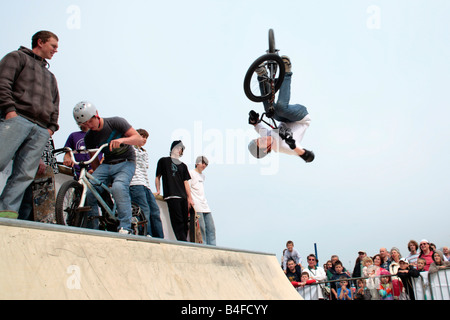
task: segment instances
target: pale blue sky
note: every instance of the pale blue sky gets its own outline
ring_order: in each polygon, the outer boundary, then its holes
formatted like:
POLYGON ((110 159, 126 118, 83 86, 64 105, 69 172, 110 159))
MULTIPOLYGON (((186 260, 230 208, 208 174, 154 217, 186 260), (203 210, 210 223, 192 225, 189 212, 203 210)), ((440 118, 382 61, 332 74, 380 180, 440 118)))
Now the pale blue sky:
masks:
POLYGON ((147 147, 151 161, 149 175, 153 179, 157 160, 167 155, 173 138, 183 138, 187 148, 184 160, 191 168, 197 153, 204 153, 212 162, 205 172, 207 196, 216 222, 218 245, 281 254, 287 240, 292 240, 303 257, 313 252, 313 245, 317 242, 320 262, 324 263, 333 254, 340 255, 346 267, 351 268, 359 249, 366 249, 371 256, 381 247, 399 247, 403 255, 407 255, 406 244, 411 239, 419 240, 426 238, 440 246, 450 245, 449 230, 449 127, 450 111, 447 92, 450 79, 450 37, 448 17, 450 2, 445 0, 417 1, 348 0, 344 1, 224 1, 42 1, 18 0, 1 4, 0 25, 2 30, 1 57, 23 45, 29 47, 32 34, 45 28, 60 36, 60 50, 51 61, 51 71, 57 76, 61 97, 60 129, 55 136, 57 147, 62 146, 69 134, 77 129, 72 117, 72 107, 85 98, 97 105, 101 116, 123 116, 136 128, 145 128, 151 133, 147 147), (247 114, 252 108, 260 112, 263 105, 250 102, 245 96, 241 85, 248 66, 267 49, 267 30, 273 27, 280 53, 289 55, 293 63, 292 103, 301 103, 308 107, 312 120, 302 144, 316 153, 316 161, 307 165, 300 159, 284 155, 274 156, 259 164, 248 157, 245 144, 255 134, 247 123, 247 114))

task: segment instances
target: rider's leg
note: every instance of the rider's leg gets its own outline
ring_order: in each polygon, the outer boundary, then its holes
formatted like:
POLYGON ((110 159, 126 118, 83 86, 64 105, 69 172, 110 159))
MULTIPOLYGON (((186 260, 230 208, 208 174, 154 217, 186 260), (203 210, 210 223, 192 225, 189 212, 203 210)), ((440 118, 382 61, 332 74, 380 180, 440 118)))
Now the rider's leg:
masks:
POLYGON ((291 86, 292 72, 286 73, 285 72, 284 80, 280 88, 276 105, 277 108, 287 108, 289 105, 291 94, 291 86))
MULTIPOLYGON (((88 215, 90 218, 99 216, 99 212, 98 201, 92 192, 88 188, 86 195, 86 205, 92 207, 88 215)), ((98 181, 107 185, 109 184, 109 170, 108 168, 112 165, 102 164, 95 171, 92 175, 98 181)), ((94 229, 99 229, 99 222, 98 217, 94 219, 88 219, 87 228, 94 229)), ((93 186, 100 195, 104 189, 99 186, 93 186)))
POLYGON ((135 162, 127 161, 114 165, 110 165, 110 173, 112 177, 112 188, 111 188, 117 208, 119 224, 118 231, 122 228, 127 231, 131 231, 131 223, 132 213, 130 191, 130 183, 132 179, 135 172, 135 162))
POLYGON ((277 102, 275 105, 275 119, 279 121, 286 122, 294 122, 302 120, 308 113, 306 109, 303 105, 297 104, 289 104, 291 96, 291 88, 292 72, 287 72, 285 75, 284 80, 280 88, 277 102))

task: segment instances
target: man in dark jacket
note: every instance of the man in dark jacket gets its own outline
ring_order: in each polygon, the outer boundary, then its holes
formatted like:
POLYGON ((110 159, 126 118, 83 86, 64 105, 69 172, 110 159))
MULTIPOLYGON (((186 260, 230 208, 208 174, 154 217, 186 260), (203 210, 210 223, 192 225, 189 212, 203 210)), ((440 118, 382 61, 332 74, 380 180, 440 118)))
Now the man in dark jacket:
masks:
POLYGON ((24 192, 33 180, 38 169, 40 158, 46 144, 55 131, 59 129, 58 123, 59 113, 59 92, 55 77, 48 69, 48 62, 58 50, 58 38, 54 33, 47 31, 40 31, 32 37, 32 50, 22 47, 17 50, 6 55, 0 62, 0 171, 4 170, 11 160, 13 160, 12 172, 0 197, 0 210, 18 211, 23 197, 24 192))

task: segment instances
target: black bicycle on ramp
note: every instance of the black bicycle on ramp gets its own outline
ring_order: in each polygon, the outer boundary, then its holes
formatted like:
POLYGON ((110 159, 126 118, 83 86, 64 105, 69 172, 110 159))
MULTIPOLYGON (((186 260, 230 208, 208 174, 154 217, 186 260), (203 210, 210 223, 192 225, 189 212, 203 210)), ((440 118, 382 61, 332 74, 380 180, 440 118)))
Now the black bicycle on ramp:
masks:
POLYGON ((265 114, 268 118, 273 118, 275 95, 280 88, 283 82, 285 73, 285 66, 283 60, 279 55, 275 45, 275 38, 273 29, 269 29, 268 38, 269 47, 265 54, 253 62, 246 73, 244 80, 244 91, 249 100, 256 102, 263 102, 268 101, 269 105, 268 111, 262 115, 261 120, 265 114))

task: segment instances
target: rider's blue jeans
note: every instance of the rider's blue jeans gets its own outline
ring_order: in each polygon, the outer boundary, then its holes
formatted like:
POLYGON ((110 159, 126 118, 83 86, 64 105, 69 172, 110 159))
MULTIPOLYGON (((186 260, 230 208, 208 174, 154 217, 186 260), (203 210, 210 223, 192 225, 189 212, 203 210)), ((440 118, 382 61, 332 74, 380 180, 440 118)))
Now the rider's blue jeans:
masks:
MULTIPOLYGON (((134 174, 136 165, 134 161, 127 161, 116 164, 102 164, 94 171, 93 176, 98 180, 108 186, 111 185, 111 188, 115 202, 117 205, 118 219, 120 223, 118 229, 122 228, 131 232, 131 223, 132 213, 130 191, 130 183, 134 174)), ((91 207, 91 211, 89 212, 89 216, 99 216, 97 200, 93 194, 88 190, 86 197, 87 203, 91 207)), ((89 224, 88 227, 96 229, 98 228, 98 221, 96 218, 93 224, 89 224)), ((99 187, 95 188, 100 192, 103 190, 99 187)))
MULTIPOLYGON (((299 121, 303 119, 308 113, 306 107, 302 105, 298 104, 289 104, 291 95, 291 88, 292 72, 286 72, 283 82, 278 93, 278 99, 274 107, 275 110, 274 119, 278 121, 287 123, 299 121)), ((266 113, 268 111, 269 105, 269 101, 263 102, 266 113)), ((265 90, 263 86, 264 84, 260 82, 260 86, 261 90, 265 90)))
POLYGON ((24 193, 27 188, 33 181, 37 171, 42 153, 50 137, 48 130, 20 116, 18 116, 7 120, 3 119, 0 120, 0 171, 4 170, 10 161, 14 158, 12 172, 0 197, 0 210, 10 210, 18 212, 21 205, 24 193))
POLYGON ((164 234, 162 224, 160 217, 160 210, 156 202, 156 200, 151 190, 144 185, 131 185, 130 190, 131 200, 141 207, 146 218, 148 222, 147 231, 150 236, 160 238, 164 238, 164 234))

